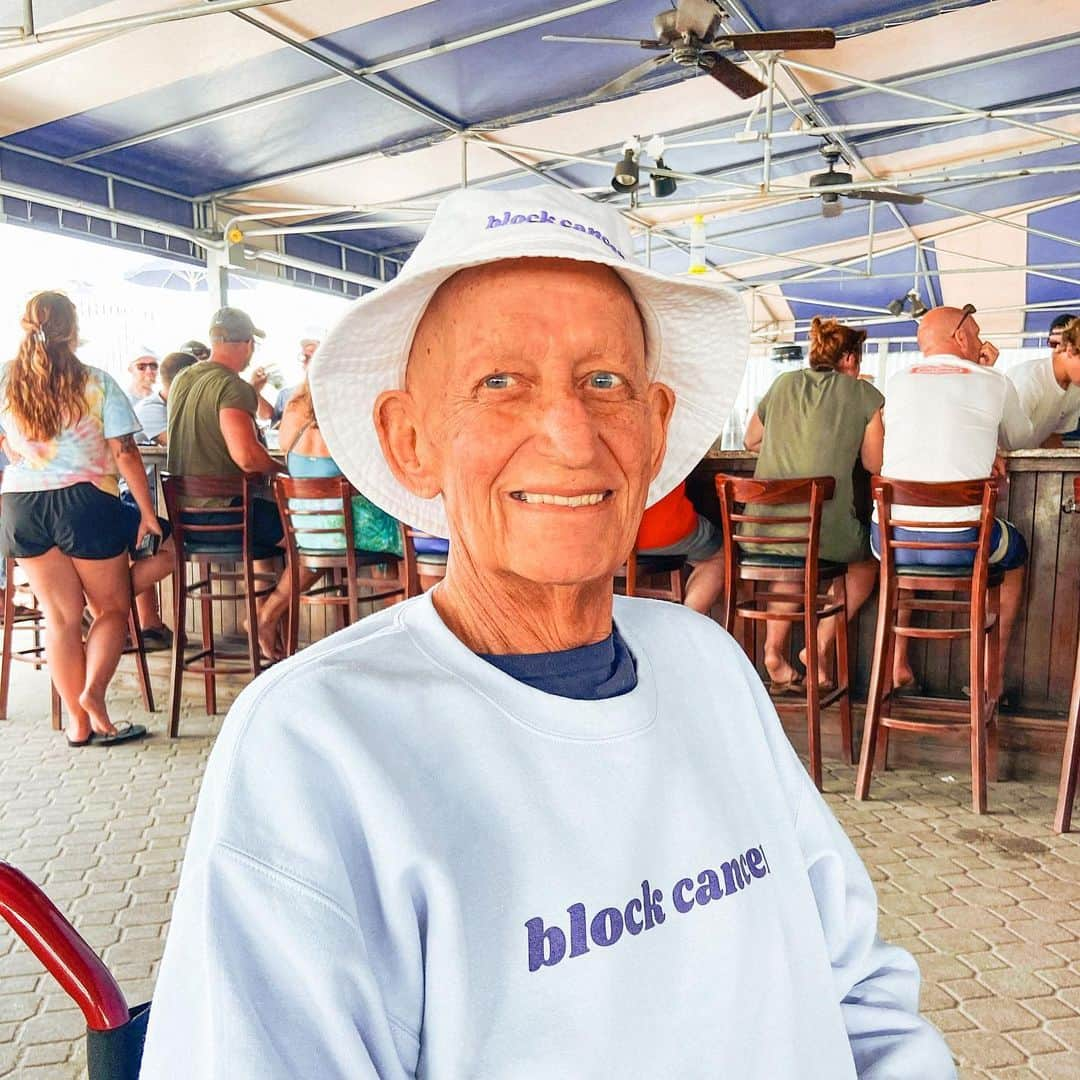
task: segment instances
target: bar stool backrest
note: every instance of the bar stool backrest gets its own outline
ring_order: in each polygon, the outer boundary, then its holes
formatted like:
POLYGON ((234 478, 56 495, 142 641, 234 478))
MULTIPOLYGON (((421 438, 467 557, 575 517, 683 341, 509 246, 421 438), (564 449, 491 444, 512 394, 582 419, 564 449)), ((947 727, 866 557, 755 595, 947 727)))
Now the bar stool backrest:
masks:
MULTIPOLYGON (((871 483, 880 534, 880 558, 882 581, 889 580, 896 574, 896 550, 949 551, 971 551, 973 558, 971 577, 973 591, 981 595, 988 581, 990 549, 998 487, 996 478, 946 482, 918 482, 875 476, 871 483), (978 534, 971 540, 949 539, 956 534, 943 531, 941 540, 898 539, 893 535, 896 528, 923 531, 937 529, 976 529, 978 534), (978 507, 977 515, 973 513, 965 520, 930 520, 917 512, 921 509, 968 508, 978 507), (902 517, 895 516, 893 509, 898 506, 907 507, 902 517)), ((967 577, 964 567, 958 567, 957 577, 967 577)))
MULTIPOLYGON (((305 550, 298 543, 297 534, 339 537, 340 543, 309 550, 311 554, 317 556, 337 556, 345 558, 351 577, 356 578, 358 547, 352 510, 352 498, 360 494, 346 477, 299 478, 279 474, 274 481, 275 498, 284 527, 290 561, 300 559, 305 550), (324 506, 318 509, 292 506, 291 501, 299 499, 338 503, 336 507, 324 506), (341 525, 325 525, 327 516, 340 517, 341 525)), ((399 521, 398 526, 403 552, 408 552, 407 530, 399 521)), ((397 559, 392 553, 385 553, 387 562, 397 559)))
POLYGON ((229 535, 228 546, 234 546, 241 551, 248 551, 253 534, 251 511, 255 486, 265 482, 261 474, 245 474, 235 477, 194 476, 163 474, 162 485, 168 517, 173 530, 177 560, 182 564, 186 547, 189 542, 199 545, 201 534, 209 533, 229 535), (235 511, 235 523, 212 523, 203 519, 230 509, 235 511), (207 498, 224 501, 211 507, 192 506, 187 500, 207 498), (231 508, 222 503, 237 498, 241 499, 239 505, 231 508))
POLYGON ((759 479, 716 474, 715 482, 721 512, 725 565, 725 580, 731 584, 739 580, 739 566, 745 554, 744 548, 762 544, 805 545, 805 587, 807 596, 816 596, 822 507, 834 495, 835 481, 831 476, 778 479, 759 479), (749 505, 792 507, 792 513, 778 516, 747 514, 744 508, 749 505), (806 530, 787 536, 770 535, 767 530, 755 530, 746 526, 804 525, 806 530))

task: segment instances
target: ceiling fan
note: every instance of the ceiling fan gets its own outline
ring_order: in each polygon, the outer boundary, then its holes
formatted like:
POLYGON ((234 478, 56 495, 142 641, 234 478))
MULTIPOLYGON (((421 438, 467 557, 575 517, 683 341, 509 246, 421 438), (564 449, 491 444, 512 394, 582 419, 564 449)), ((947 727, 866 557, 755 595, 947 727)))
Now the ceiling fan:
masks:
POLYGON ((590 99, 622 92, 647 73, 668 62, 699 68, 743 99, 754 97, 766 89, 765 84, 738 66, 725 54, 735 52, 835 48, 835 35, 830 29, 803 29, 750 33, 728 33, 720 23, 727 13, 717 0, 677 0, 672 9, 659 13, 653 20, 654 39, 623 38, 557 35, 545 35, 543 41, 632 46, 662 54, 648 59, 588 95, 590 99))
POLYGON ((853 184, 852 173, 837 170, 836 164, 843 159, 842 149, 834 144, 826 143, 819 149, 827 164, 827 170, 809 177, 809 185, 814 194, 820 194, 822 215, 827 218, 838 217, 843 211, 842 197, 863 201, 885 202, 900 205, 918 205, 924 201, 923 196, 872 188, 842 191, 829 191, 830 186, 853 184))

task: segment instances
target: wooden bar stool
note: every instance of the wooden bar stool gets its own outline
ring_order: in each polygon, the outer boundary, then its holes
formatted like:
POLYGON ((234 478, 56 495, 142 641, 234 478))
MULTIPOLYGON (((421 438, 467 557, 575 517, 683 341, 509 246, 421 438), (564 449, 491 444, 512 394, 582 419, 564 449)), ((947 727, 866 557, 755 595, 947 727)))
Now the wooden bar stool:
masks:
POLYGON ((807 718, 810 774, 820 791, 822 780, 820 710, 839 703, 842 748, 849 764, 854 761, 851 720, 846 585, 847 565, 819 559, 822 505, 832 497, 836 481, 831 477, 796 478, 767 480, 716 474, 715 480, 721 513, 725 557, 725 589, 722 602, 723 626, 733 634, 737 618, 743 620, 744 648, 754 663, 753 625, 776 620, 803 624, 806 646, 805 700, 800 702, 774 701, 778 711, 805 711, 807 718), (835 638, 836 687, 824 692, 819 681, 817 634, 820 621, 834 617, 841 620, 835 638), (801 545, 806 554, 779 555, 753 551, 753 545, 801 545), (738 508, 750 504, 791 509, 781 516, 754 515, 738 508), (743 531, 746 526, 784 525, 795 529, 791 535, 775 536, 763 530, 743 531), (758 591, 759 584, 787 587, 787 591, 758 591), (790 611, 769 606, 782 602, 790 611))
POLYGON ((908 482, 878 476, 871 479, 880 532, 880 578, 877 625, 856 792, 857 799, 867 799, 876 757, 885 766, 890 728, 923 734, 968 734, 972 772, 972 804, 975 814, 987 812, 987 775, 996 780, 997 756, 997 699, 991 699, 990 687, 997 684, 999 659, 999 595, 1004 573, 988 565, 998 485, 993 478, 945 483, 908 482), (892 716, 894 705, 886 684, 890 684, 896 637, 943 641, 968 638, 970 653, 970 700, 933 699, 933 716, 912 715, 912 706, 904 705, 903 715, 892 716), (971 552, 973 565, 932 565, 897 562, 897 551, 971 552), (921 531, 944 528, 978 530, 974 540, 950 540, 946 531, 940 540, 898 539, 892 531, 897 528, 921 531), (935 628, 911 626, 911 616, 920 611, 966 616, 964 625, 935 628), (965 521, 925 520, 924 508, 975 508, 965 521), (966 593, 966 599, 940 598, 942 594, 966 593), (918 597, 918 591, 931 592, 934 598, 918 597), (904 508, 900 516, 893 516, 896 505, 904 508))
POLYGON ((688 565, 684 555, 641 555, 632 550, 625 564, 616 575, 616 580, 623 579, 625 586, 625 595, 660 599, 678 603, 683 602, 688 571, 688 565), (663 585, 640 585, 640 578, 660 578, 667 577, 667 583, 663 585))
POLYGON ((258 675, 265 666, 259 648, 257 600, 273 591, 276 575, 256 572, 253 564, 258 560, 284 558, 285 550, 277 546, 261 547, 254 543, 252 518, 256 487, 264 482, 263 476, 244 475, 239 477, 202 477, 167 475, 161 479, 168 515, 173 530, 175 559, 172 579, 175 623, 170 684, 170 738, 178 735, 183 677, 186 672, 203 675, 206 710, 211 716, 217 713, 216 680, 222 674, 258 675), (217 646, 214 625, 214 605, 241 602, 247 623, 245 652, 225 652, 217 646), (187 599, 199 602, 202 648, 187 656, 187 599), (193 505, 191 500, 203 501, 213 499, 215 506, 193 505), (219 523, 222 512, 230 512, 229 523, 219 523), (188 581, 188 566, 195 566, 194 581, 188 581), (215 588, 224 583, 227 589, 215 588))
POLYGON ((442 549, 446 542, 442 538, 436 537, 408 526, 404 526, 405 569, 409 582, 409 596, 416 595, 431 588, 445 577, 447 566, 448 552, 442 549))
MULTIPOLYGON (((1068 717, 1054 828, 1059 833, 1069 832, 1080 767, 1080 644, 1078 649, 1068 717)), ((1080 474, 1074 477, 1074 489, 1072 503, 1063 507, 1064 512, 1080 513, 1080 474)))
MULTIPOLYGON (((16 583, 17 564, 14 559, 8 559, 2 612, 3 643, 0 655, 0 719, 8 720, 8 711, 12 662, 29 663, 36 671, 46 667, 43 637, 45 627, 44 612, 38 607, 38 603, 25 584, 16 583), (29 634, 29 641, 20 648, 15 647, 16 633, 29 634), (19 597, 26 602, 16 602, 19 597)), ((60 698, 50 680, 51 718, 53 730, 59 730, 62 726, 60 698)))
MULTIPOLYGON (((275 497, 285 529, 292 600, 288 618, 287 655, 292 656, 298 649, 300 605, 332 607, 344 616, 342 625, 348 625, 361 619, 360 602, 371 603, 387 599, 406 599, 420 589, 410 581, 406 559, 387 552, 374 552, 357 549, 351 499, 359 493, 345 477, 300 478, 278 475, 274 482, 275 497), (300 567, 324 572, 319 581, 330 578, 329 584, 316 584, 301 593, 300 567), (323 537, 321 548, 303 548, 297 542, 298 531, 306 539, 313 536, 323 537), (322 508, 295 508, 291 500, 318 500, 322 508), (392 570, 392 574, 381 577, 372 576, 377 568, 392 570), (328 517, 334 521, 334 525, 326 526, 328 517)), ((405 552, 405 528, 398 525, 405 552)))
MULTIPOLYGON (((17 570, 16 560, 8 559, 7 580, 3 590, 2 611, 3 641, 0 651, 0 720, 7 719, 12 661, 30 664, 36 671, 47 667, 43 637, 45 629, 45 616, 27 585, 16 580, 17 570), (30 641, 22 647, 15 648, 15 633, 30 634, 30 641), (21 596, 28 603, 17 603, 17 596, 21 596)), ((144 705, 149 713, 156 710, 141 628, 133 596, 128 625, 129 642, 121 654, 135 656, 136 672, 144 705)), ((51 722, 53 730, 62 730, 62 703, 54 684, 50 680, 51 722)))

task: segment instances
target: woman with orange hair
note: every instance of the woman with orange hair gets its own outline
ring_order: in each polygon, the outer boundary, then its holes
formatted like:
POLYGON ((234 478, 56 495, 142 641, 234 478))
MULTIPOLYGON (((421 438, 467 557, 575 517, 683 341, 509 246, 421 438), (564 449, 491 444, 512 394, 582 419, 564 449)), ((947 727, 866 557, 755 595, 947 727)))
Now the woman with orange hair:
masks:
POLYGON ((0 369, 0 448, 11 462, 3 472, 0 554, 17 559, 45 614, 45 650, 51 676, 68 711, 67 738, 71 746, 108 745, 145 736, 143 725, 112 725, 105 704, 106 691, 123 650, 131 597, 164 577, 171 567, 171 552, 164 549, 129 566, 129 558, 148 535, 162 539, 165 530, 154 512, 144 467, 133 436, 141 428, 121 387, 105 372, 83 364, 75 354, 78 332, 75 306, 60 292, 40 292, 29 300, 21 323, 25 335, 15 359, 0 369), (126 505, 118 496, 118 472, 125 479, 138 509, 126 505), (84 646, 81 629, 84 605, 95 617, 84 646))
MULTIPOLYGON (((814 317, 810 330, 809 368, 780 375, 763 398, 749 424, 745 440, 746 448, 760 452, 754 476, 771 479, 829 475, 835 478, 834 497, 822 507, 820 558, 846 564, 847 616, 852 619, 873 590, 879 569, 869 550, 869 524, 858 511, 853 473, 859 463, 871 475, 880 471, 883 445, 882 394, 859 376, 866 331, 852 329, 835 320, 814 317)), ((774 694, 799 690, 801 679, 786 657, 790 623, 771 620, 767 625, 764 660, 774 694)), ((835 618, 821 623, 818 646, 822 673, 837 630, 835 618)), ((792 545, 754 548, 778 555, 792 555, 792 545)), ((783 507, 755 507, 754 512, 769 516, 786 512, 783 507)), ((784 533, 785 526, 769 526, 778 536, 784 533)))

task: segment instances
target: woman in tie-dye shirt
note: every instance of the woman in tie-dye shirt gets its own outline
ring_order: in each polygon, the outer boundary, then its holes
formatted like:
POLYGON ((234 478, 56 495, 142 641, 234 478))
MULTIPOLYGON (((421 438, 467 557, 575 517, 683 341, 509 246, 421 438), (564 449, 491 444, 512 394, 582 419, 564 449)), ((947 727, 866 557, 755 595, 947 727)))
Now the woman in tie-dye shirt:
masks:
POLYGON ((16 358, 0 370, 0 448, 10 461, 3 476, 0 522, 0 554, 17 559, 46 616, 45 648, 51 676, 68 710, 68 743, 80 747, 92 741, 110 744, 146 735, 143 725, 112 725, 104 696, 123 649, 132 592, 150 587, 170 571, 172 556, 166 548, 130 568, 129 556, 148 533, 163 536, 163 527, 154 513, 146 475, 133 435, 140 428, 124 393, 109 374, 81 363, 75 353, 77 322, 75 308, 64 294, 43 291, 29 301, 22 322, 25 335, 16 358), (84 645, 80 628, 84 606, 89 606, 95 619, 84 645), (119 475, 127 481, 136 509, 119 500, 119 475))

